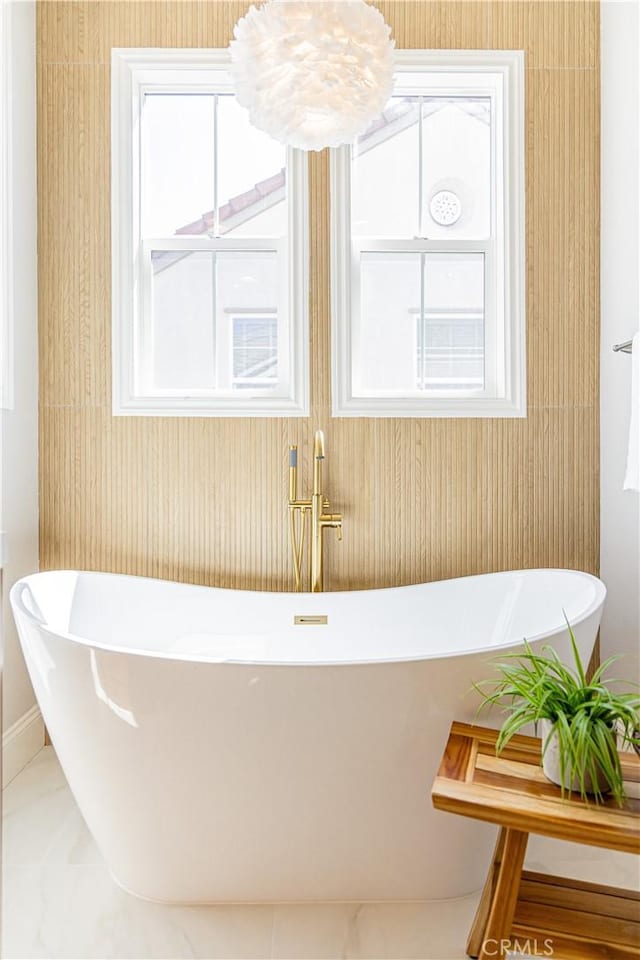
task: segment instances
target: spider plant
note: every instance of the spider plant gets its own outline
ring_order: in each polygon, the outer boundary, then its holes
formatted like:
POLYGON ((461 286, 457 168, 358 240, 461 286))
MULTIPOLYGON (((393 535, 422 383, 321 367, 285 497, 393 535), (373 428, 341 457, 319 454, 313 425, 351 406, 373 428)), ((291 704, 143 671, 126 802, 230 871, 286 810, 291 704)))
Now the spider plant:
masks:
POLYGON ((559 758, 559 779, 562 792, 576 790, 583 800, 591 793, 596 802, 601 802, 607 789, 620 806, 625 796, 618 745, 625 743, 640 746, 640 696, 638 692, 619 692, 621 681, 605 679, 605 675, 618 657, 608 658, 588 680, 572 628, 566 620, 573 653, 574 667, 566 665, 551 646, 546 645, 538 655, 525 640, 524 652, 508 654, 496 663, 500 677, 473 685, 484 699, 478 710, 500 706, 507 715, 499 734, 495 750, 499 754, 515 734, 528 724, 546 720, 552 725, 543 745, 543 759, 552 741, 556 736, 559 758), (487 684, 491 685, 491 692, 484 692, 487 684))

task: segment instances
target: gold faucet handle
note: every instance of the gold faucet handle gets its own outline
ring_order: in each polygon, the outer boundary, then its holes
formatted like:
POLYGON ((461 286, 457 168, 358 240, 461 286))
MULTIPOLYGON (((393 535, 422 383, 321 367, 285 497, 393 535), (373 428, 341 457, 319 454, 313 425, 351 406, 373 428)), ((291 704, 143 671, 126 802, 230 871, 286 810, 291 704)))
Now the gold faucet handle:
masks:
POLYGON ((340 514, 326 514, 321 517, 321 525, 324 527, 330 527, 336 529, 338 542, 343 540, 342 529, 343 516, 340 514))

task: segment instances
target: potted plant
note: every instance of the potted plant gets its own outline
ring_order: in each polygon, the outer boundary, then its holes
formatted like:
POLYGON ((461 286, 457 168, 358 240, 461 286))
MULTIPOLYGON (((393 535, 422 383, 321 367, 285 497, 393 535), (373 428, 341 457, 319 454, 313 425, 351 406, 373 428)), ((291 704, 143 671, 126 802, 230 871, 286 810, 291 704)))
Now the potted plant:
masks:
POLYGON ((478 712, 487 707, 501 706, 507 715, 496 742, 496 753, 500 753, 515 734, 531 722, 537 730, 540 723, 543 743, 543 769, 547 778, 561 787, 563 795, 566 790, 577 792, 584 800, 591 794, 597 803, 602 801, 605 793, 610 793, 619 805, 625 797, 619 750, 625 744, 640 746, 639 725, 640 696, 637 692, 620 692, 621 681, 605 679, 605 675, 617 657, 608 658, 588 680, 572 628, 567 620, 575 667, 567 666, 551 646, 545 646, 540 654, 535 653, 529 643, 524 642, 524 652, 508 654, 497 663, 500 677, 473 685, 483 698, 478 712), (484 691, 487 684, 491 687, 490 693, 484 691))

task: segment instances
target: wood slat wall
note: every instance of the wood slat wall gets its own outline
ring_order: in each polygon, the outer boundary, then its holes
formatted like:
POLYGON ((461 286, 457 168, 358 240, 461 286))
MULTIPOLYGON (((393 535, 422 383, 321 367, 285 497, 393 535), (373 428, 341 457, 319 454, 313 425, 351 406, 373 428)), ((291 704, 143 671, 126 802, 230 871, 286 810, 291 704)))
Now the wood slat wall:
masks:
POLYGON ((570 2, 444 2, 387 0, 378 4, 400 47, 507 48, 526 50, 528 419, 524 420, 440 420, 332 419, 330 415, 328 157, 310 155, 311 235, 310 295, 312 416, 306 420, 112 418, 110 404, 109 58, 111 46, 225 46, 246 2, 64 2, 41 0, 38 5, 38 124, 41 519, 41 567, 88 568, 164 577, 200 583, 266 589, 291 588, 285 505, 287 443, 297 440, 307 461, 314 428, 324 427, 328 444, 327 479, 329 496, 345 516, 345 542, 328 546, 329 589, 401 584, 509 568, 558 565, 597 571, 599 546, 598 353, 599 349, 599 6, 589 0, 570 2))

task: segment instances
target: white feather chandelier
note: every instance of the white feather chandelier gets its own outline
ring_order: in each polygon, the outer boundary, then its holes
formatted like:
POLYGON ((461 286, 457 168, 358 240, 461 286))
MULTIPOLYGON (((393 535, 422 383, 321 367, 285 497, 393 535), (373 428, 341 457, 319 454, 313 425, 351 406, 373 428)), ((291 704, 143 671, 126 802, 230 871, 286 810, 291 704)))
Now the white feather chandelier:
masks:
POLYGON ((248 110, 252 124, 279 141, 304 150, 319 150, 351 142, 380 114, 392 92, 394 61, 394 42, 390 38, 390 29, 377 9, 362 0, 270 0, 258 8, 253 6, 236 25, 230 46, 233 78, 238 102, 248 110))

